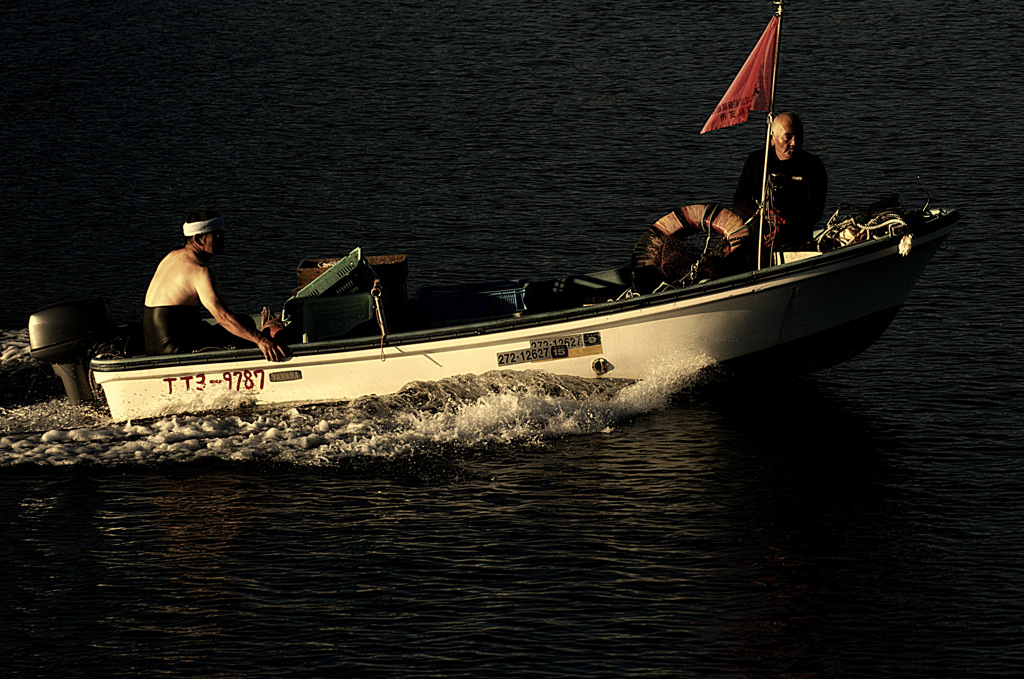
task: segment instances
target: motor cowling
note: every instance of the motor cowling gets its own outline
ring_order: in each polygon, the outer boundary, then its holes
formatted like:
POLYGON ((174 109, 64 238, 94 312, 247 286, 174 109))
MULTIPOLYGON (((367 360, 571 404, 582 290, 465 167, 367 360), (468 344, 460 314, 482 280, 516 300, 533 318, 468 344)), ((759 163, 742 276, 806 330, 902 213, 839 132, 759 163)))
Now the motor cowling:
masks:
POLYGON ((39 310, 30 316, 29 323, 30 355, 34 358, 53 365, 55 373, 62 379, 70 402, 74 404, 95 398, 87 376, 86 367, 92 351, 97 344, 110 340, 117 332, 106 301, 101 298, 58 303, 39 310))

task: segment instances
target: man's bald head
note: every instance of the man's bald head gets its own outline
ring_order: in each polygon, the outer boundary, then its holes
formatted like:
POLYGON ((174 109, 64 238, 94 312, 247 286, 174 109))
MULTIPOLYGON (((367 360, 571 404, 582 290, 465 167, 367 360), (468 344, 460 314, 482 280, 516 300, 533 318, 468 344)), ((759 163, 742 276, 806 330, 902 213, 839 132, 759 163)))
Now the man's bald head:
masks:
POLYGON ((803 123, 795 113, 789 112, 784 112, 775 117, 772 124, 772 131, 771 140, 777 156, 780 160, 789 160, 803 144, 803 123))

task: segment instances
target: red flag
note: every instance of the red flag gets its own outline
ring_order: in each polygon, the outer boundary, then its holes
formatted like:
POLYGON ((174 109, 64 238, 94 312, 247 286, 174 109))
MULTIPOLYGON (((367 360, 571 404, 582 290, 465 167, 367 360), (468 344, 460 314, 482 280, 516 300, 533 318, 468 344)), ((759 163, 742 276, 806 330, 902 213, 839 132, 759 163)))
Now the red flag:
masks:
POLYGON ((774 67, 779 17, 774 15, 766 29, 714 112, 701 130, 701 134, 713 130, 735 125, 746 121, 750 110, 770 110, 772 81, 774 67))

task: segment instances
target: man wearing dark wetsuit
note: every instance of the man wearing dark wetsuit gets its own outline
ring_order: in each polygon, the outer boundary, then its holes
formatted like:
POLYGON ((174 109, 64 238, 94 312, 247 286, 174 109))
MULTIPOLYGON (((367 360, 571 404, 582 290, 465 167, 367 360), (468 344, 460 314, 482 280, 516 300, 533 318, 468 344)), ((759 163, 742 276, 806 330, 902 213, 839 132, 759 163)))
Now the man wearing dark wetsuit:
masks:
POLYGON ((183 233, 188 238, 185 247, 171 252, 159 264, 146 293, 143 326, 147 354, 164 354, 185 353, 211 347, 223 347, 237 343, 239 339, 254 343, 268 360, 277 361, 283 357, 283 351, 273 340, 257 331, 251 318, 231 312, 221 299, 215 274, 206 264, 211 257, 224 251, 223 219, 214 211, 198 210, 189 214, 183 227, 183 233), (216 327, 200 319, 201 307, 206 308, 217 322, 216 327))
MULTIPOLYGON (((803 149, 803 127, 799 117, 792 113, 783 113, 774 118, 768 160, 769 187, 765 217, 764 246, 768 252, 800 248, 812 240, 813 227, 823 216, 828 185, 827 171, 819 158, 803 149)), ((757 150, 747 156, 734 197, 733 211, 745 219, 755 215, 760 202, 764 164, 764 150, 757 150)), ((757 233, 757 219, 751 222, 751 233, 757 233)))

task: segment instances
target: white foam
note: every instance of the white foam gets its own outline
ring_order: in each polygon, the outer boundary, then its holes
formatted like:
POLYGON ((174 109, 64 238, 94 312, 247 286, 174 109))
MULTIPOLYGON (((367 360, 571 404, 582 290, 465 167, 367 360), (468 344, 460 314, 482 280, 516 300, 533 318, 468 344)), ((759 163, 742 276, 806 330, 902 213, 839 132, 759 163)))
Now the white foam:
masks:
POLYGON ((497 445, 540 445, 552 439, 609 432, 622 420, 663 407, 709 360, 685 364, 664 360, 650 369, 650 376, 637 382, 572 378, 532 372, 502 373, 458 377, 434 383, 412 383, 396 394, 362 398, 345 405, 312 407, 242 415, 172 416, 144 422, 115 423, 96 413, 69 427, 57 415, 68 407, 58 399, 27 420, 40 426, 36 432, 10 433, 0 439, 0 466, 27 463, 50 465, 96 464, 107 465, 189 462, 210 458, 231 461, 272 461, 309 465, 331 464, 353 456, 392 457, 435 446, 474 447, 497 445), (49 427, 45 415, 49 407, 54 417, 49 427))
POLYGON ((27 328, 20 330, 0 330, 0 364, 23 362, 33 360, 30 355, 30 344, 27 328))

